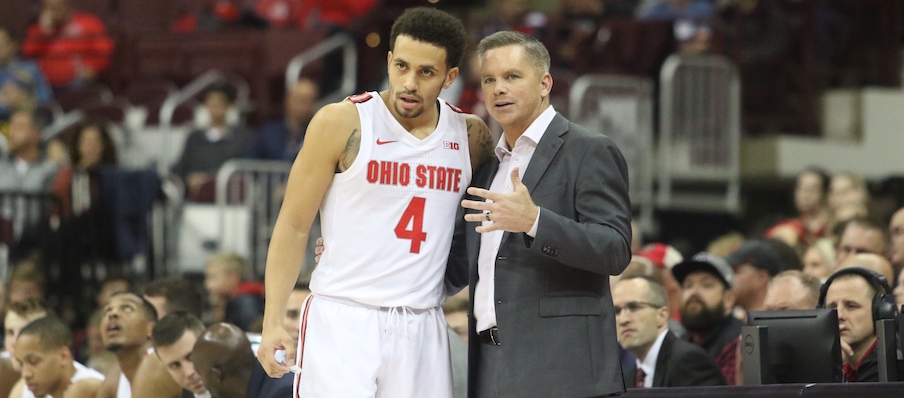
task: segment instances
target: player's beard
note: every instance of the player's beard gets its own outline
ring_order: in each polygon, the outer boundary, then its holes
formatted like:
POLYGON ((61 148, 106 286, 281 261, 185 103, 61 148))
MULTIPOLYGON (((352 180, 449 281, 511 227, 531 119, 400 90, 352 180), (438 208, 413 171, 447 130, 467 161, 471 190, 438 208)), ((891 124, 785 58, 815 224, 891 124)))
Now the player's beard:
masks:
POLYGON ((723 302, 718 302, 714 308, 710 308, 703 302, 698 300, 699 305, 699 311, 692 312, 687 309, 687 305, 682 306, 680 310, 681 318, 681 323, 689 332, 708 332, 720 324, 725 319, 725 307, 723 302))
POLYGON ((397 114, 404 118, 416 118, 420 116, 424 113, 426 105, 424 102, 423 98, 419 95, 405 91, 406 92, 401 92, 396 95, 396 101, 393 101, 393 105, 397 114), (405 109, 401 107, 399 103, 403 94, 412 96, 416 97, 420 102, 420 107, 410 110, 405 109))
POLYGON ((114 353, 118 351, 124 347, 124 345, 120 343, 114 343, 106 346, 106 350, 114 353))

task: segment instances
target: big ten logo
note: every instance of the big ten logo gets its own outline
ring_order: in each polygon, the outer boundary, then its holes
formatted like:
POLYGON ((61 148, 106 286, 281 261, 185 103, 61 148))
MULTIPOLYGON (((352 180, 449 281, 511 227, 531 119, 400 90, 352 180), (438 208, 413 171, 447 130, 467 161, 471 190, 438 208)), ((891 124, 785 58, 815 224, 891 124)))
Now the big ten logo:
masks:
POLYGON ((444 141, 444 149, 457 150, 461 149, 460 148, 459 143, 453 142, 444 141))

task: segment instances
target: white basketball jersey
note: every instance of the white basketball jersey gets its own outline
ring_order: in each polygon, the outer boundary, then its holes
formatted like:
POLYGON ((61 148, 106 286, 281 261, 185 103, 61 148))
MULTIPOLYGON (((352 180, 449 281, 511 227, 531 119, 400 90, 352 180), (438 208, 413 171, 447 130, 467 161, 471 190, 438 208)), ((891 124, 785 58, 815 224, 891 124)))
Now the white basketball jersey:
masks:
POLYGON ((445 297, 443 280, 451 243, 457 209, 471 178, 471 170, 465 114, 439 99, 439 120, 435 131, 422 140, 411 135, 393 116, 378 93, 371 92, 348 98, 356 103, 361 125, 361 136, 359 152, 352 165, 344 172, 336 174, 321 206, 321 226, 326 250, 312 276, 310 287, 315 294, 347 299, 370 306, 391 307, 431 308, 441 304, 445 297))
MULTIPOLYGON (((76 370, 76 371, 71 379, 71 383, 74 383, 80 380, 87 379, 95 379, 103 381, 104 379, 104 375, 93 369, 88 368, 81 364, 73 360, 73 364, 76 370)), ((22 398, 35 398, 32 392, 26 388, 23 388, 22 398)), ((44 396, 49 398, 49 395, 44 396)))

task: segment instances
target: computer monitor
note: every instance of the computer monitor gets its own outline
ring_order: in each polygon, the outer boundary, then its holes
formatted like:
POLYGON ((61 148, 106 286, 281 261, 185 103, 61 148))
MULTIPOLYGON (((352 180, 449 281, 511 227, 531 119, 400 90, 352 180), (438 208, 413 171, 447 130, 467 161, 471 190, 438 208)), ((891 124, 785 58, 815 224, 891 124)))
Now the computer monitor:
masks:
POLYGON ((748 326, 766 326, 765 339, 767 344, 762 344, 756 336, 751 334, 756 330, 752 328, 744 328, 741 344, 742 364, 745 384, 751 384, 748 379, 756 379, 763 384, 778 383, 800 383, 841 382, 843 377, 843 365, 841 353, 837 311, 833 309, 816 309, 812 310, 754 311, 748 312, 748 326), (750 371, 766 373, 750 377, 750 371))

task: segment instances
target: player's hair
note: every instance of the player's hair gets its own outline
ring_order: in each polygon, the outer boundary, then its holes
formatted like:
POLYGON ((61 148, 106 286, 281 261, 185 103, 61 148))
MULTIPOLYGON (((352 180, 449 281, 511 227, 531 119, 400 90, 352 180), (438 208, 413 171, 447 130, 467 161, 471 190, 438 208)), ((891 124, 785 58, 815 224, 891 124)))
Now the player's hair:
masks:
POLYGON ((487 51, 498 48, 514 45, 518 45, 523 48, 526 56, 533 65, 540 69, 541 73, 549 73, 551 61, 549 53, 545 46, 535 38, 524 33, 513 31, 500 31, 486 37, 479 42, 477 49, 478 58, 482 63, 487 51))
POLYGON ((155 307, 140 294, 136 292, 132 291, 127 291, 125 292, 118 292, 113 294, 111 298, 122 295, 132 295, 136 297, 140 300, 142 309, 146 319, 155 323, 158 319, 158 315, 155 307))
POLYGON ((167 314, 182 311, 186 312, 199 318, 202 311, 202 297, 200 292, 189 282, 183 279, 175 277, 170 278, 159 279, 150 283, 145 290, 144 295, 150 297, 163 297, 166 301, 166 305, 165 309, 167 314))
POLYGON ((446 65, 447 69, 458 67, 462 60, 466 39, 466 34, 462 22, 457 18, 445 12, 433 8, 423 7, 416 7, 405 10, 392 26, 389 42, 390 49, 394 50, 396 38, 400 35, 405 35, 417 41, 431 44, 444 49, 446 53, 446 65))
POLYGON ((69 347, 73 344, 72 332, 66 324, 58 318, 51 315, 34 320, 21 329, 18 337, 29 335, 38 336, 41 347, 45 349, 50 349, 62 347, 69 347))
POLYGON ((42 300, 36 299, 26 299, 26 300, 8 303, 8 311, 24 318, 28 318, 34 315, 42 313, 46 314, 49 312, 47 306, 42 300))
POLYGON ((152 343, 154 347, 162 347, 172 345, 182 337, 186 331, 191 331, 195 336, 199 336, 203 332, 205 328, 202 322, 195 316, 183 311, 176 311, 165 316, 157 322, 152 331, 152 343))

